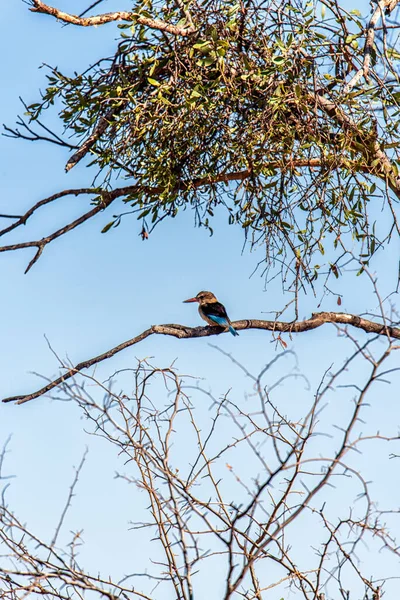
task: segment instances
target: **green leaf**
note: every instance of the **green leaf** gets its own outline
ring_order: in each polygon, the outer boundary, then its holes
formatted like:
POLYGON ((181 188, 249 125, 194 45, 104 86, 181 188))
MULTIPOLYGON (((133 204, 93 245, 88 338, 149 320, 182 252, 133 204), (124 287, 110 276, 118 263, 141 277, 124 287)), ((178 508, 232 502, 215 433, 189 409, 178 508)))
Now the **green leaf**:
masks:
POLYGON ((196 64, 200 66, 210 66, 215 63, 215 58, 209 57, 204 59, 199 60, 196 64))
POLYGON ((101 233, 105 233, 109 231, 114 224, 115 222, 114 220, 110 222, 101 230, 101 233))

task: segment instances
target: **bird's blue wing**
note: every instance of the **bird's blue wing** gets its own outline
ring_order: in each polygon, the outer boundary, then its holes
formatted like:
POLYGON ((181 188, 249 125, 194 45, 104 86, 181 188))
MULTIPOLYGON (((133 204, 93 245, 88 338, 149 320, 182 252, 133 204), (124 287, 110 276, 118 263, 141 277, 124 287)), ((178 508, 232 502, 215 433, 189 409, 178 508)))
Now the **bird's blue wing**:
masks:
POLYGON ((225 327, 229 326, 229 323, 226 317, 219 316, 212 314, 207 314, 208 318, 215 322, 217 324, 221 326, 225 327))
POLYGON ((219 323, 216 319, 218 318, 225 319, 226 322, 228 322, 228 316, 226 312, 225 307, 219 302, 211 302, 203 305, 202 308, 203 312, 209 317, 219 323))
POLYGON ((223 327, 228 327, 232 335, 236 336, 240 335, 239 334, 232 326, 229 320, 225 317, 221 317, 214 315, 210 314, 209 313, 208 318, 213 321, 219 325, 223 327))

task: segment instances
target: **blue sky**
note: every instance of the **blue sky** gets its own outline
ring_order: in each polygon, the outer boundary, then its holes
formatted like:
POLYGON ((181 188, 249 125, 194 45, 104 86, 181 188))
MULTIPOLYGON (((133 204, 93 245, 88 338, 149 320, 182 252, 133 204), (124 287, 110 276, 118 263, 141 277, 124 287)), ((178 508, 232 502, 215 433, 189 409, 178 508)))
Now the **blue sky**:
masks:
MULTIPOLYGON (((50 245, 28 275, 22 274, 32 255, 32 250, 0 254, 0 277, 3 282, 0 307, 3 317, 1 341, 1 397, 28 392, 42 385, 38 373, 46 378, 58 374, 58 362, 46 343, 45 335, 57 354, 75 363, 98 354, 135 335, 154 323, 200 324, 195 306, 181 303, 202 289, 211 289, 227 307, 232 320, 243 318, 272 318, 270 311, 278 310, 291 298, 283 296, 278 279, 266 288, 260 274, 250 275, 263 256, 263 249, 243 252, 243 232, 227 225, 223 214, 217 214, 214 236, 193 227, 193 216, 188 212, 161 226, 145 243, 140 239, 138 222, 127 218, 118 229, 102 236, 100 232, 116 209, 112 209, 50 245)), ((0 444, 12 433, 5 471, 15 476, 8 493, 9 502, 23 521, 42 536, 52 535, 76 467, 87 445, 90 451, 65 529, 65 540, 69 531, 84 528, 83 562, 91 569, 122 573, 148 560, 146 540, 138 541, 127 528, 133 511, 141 506, 133 487, 113 477, 122 464, 105 442, 87 434, 79 409, 73 403, 59 403, 42 397, 23 406, 0 405, 0 444)), ((37 89, 45 86, 44 72, 37 67, 43 62, 78 70, 103 53, 112 52, 117 31, 113 25, 93 29, 62 27, 52 19, 31 13, 23 2, 9 2, 3 7, 0 28, 3 91, 1 101, 2 122, 12 126, 16 114, 24 112, 17 98, 21 95, 28 103, 37 100, 37 89)), ((245 331, 237 338, 226 334, 215 338, 181 341, 164 337, 151 338, 99 366, 95 376, 103 380, 117 369, 132 367, 137 358, 151 357, 154 364, 165 367, 175 360, 180 372, 201 378, 201 383, 218 397, 232 387, 238 400, 245 402, 245 392, 252 392, 251 384, 227 357, 210 346, 214 344, 256 373, 280 351, 269 332, 245 331)), ((66 151, 57 147, 0 138, 0 213, 21 213, 35 201, 66 187, 86 185, 90 178, 82 166, 65 175, 66 151)), ((337 365, 351 352, 351 344, 340 338, 331 325, 286 340, 297 359, 297 369, 309 379, 309 388, 297 378, 277 393, 283 409, 300 415, 326 369, 337 365)), ((382 430, 396 436, 400 418, 396 374, 392 386, 381 384, 371 392, 364 431, 382 430)), ((388 469, 393 467, 386 449, 367 451, 357 464, 372 475, 378 498, 392 507, 400 504, 399 486, 388 469)), ((82 214, 83 198, 67 198, 42 211, 13 240, 33 238, 56 229, 66 219, 82 214)), ((369 311, 378 313, 378 304, 368 279, 348 275, 332 286, 344 298, 340 310, 359 314, 369 311)), ((370 270, 377 275, 382 298, 392 290, 397 274, 398 242, 394 241, 385 255, 379 252, 370 270)), ((352 391, 332 394, 325 414, 327 431, 349 405, 352 391)), ((338 310, 335 296, 327 296, 319 309, 319 299, 309 294, 300 301, 300 318, 319 310, 338 310)), ((383 556, 365 554, 372 576, 381 576, 388 567, 383 556)), ((278 365, 274 378, 294 367, 296 361, 290 355, 278 365)), ((199 417, 207 422, 209 402, 198 393, 199 417)), ((352 381, 365 375, 362 363, 349 376, 352 381)), ((69 11, 79 13, 81 2, 68 2, 69 11)), ((385 590, 399 590, 399 581, 389 582, 385 590)), ((300 551, 306 523, 297 532, 300 551)), ((117 2, 108 1, 107 10, 119 7, 117 2)), ((238 468, 246 462, 237 456, 238 468)), ((286 589, 284 598, 294 597, 286 589)))

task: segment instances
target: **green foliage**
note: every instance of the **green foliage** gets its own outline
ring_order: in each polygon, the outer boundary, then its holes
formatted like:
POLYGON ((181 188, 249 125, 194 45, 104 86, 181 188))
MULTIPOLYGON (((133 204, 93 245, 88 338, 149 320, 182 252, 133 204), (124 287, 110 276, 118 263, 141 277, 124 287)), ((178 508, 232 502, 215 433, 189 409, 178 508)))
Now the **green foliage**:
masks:
MULTIPOLYGON (((332 1, 331 10, 295 0, 238 3, 232 0, 188 3, 188 8, 197 31, 187 36, 175 36, 135 23, 118 25, 122 38, 113 57, 103 59, 81 74, 67 75, 54 68, 48 76, 48 86, 40 102, 28 107, 33 121, 58 100, 65 133, 82 143, 94 134, 96 139, 90 149, 93 161, 107 184, 114 185, 116 178, 126 178, 135 187, 124 198, 149 230, 167 216, 175 217, 182 208, 193 208, 197 225, 209 227, 217 205, 227 210, 229 223, 241 225, 251 243, 265 243, 267 260, 277 259, 312 280, 318 277, 318 266, 313 263, 315 253, 322 258, 326 244, 344 254, 355 240, 366 264, 380 244, 372 225, 378 213, 369 214, 369 204, 385 189, 388 178, 375 154, 376 145, 390 151, 389 159, 399 158, 399 95, 395 64, 400 56, 387 37, 386 55, 377 40, 369 51, 372 59, 367 82, 364 78, 346 92, 345 85, 364 61, 365 25, 358 10, 340 10, 332 1), (323 110, 316 99, 320 95, 334 103, 335 110, 323 110), (341 118, 340 113, 350 118, 351 124, 341 118)), ((132 13, 185 26, 178 3, 167 1, 158 5, 138 1, 132 13)), ((102 232, 119 223, 117 216, 102 232)))

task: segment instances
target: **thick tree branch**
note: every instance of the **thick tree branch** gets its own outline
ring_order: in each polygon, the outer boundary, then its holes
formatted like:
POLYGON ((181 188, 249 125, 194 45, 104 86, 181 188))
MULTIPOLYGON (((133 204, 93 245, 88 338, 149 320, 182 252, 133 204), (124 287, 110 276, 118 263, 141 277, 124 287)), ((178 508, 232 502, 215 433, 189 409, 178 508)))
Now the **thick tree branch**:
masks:
MULTIPOLYGON (((368 333, 372 333, 390 338, 400 339, 400 328, 374 322, 352 314, 329 312, 314 313, 311 318, 302 321, 294 322, 269 321, 253 319, 248 319, 232 322, 236 330, 259 329, 282 333, 298 333, 315 329, 326 323, 349 325, 363 330, 368 333)), ((166 324, 164 325, 154 325, 137 336, 124 342, 100 355, 82 362, 71 368, 62 376, 50 382, 45 386, 33 393, 5 398, 3 402, 14 402, 22 404, 45 394, 81 371, 112 357, 124 349, 137 344, 151 335, 165 335, 183 339, 203 337, 220 334, 222 329, 218 327, 188 327, 177 324, 166 324)))
POLYGON ((56 8, 47 5, 40 0, 31 0, 32 4, 31 11, 50 15, 63 22, 85 27, 90 26, 96 26, 115 21, 127 21, 141 24, 150 28, 166 32, 178 36, 186 36, 195 31, 194 26, 186 27, 181 27, 170 24, 157 19, 153 19, 130 12, 122 11, 112 12, 90 17, 79 17, 62 11, 56 8))

